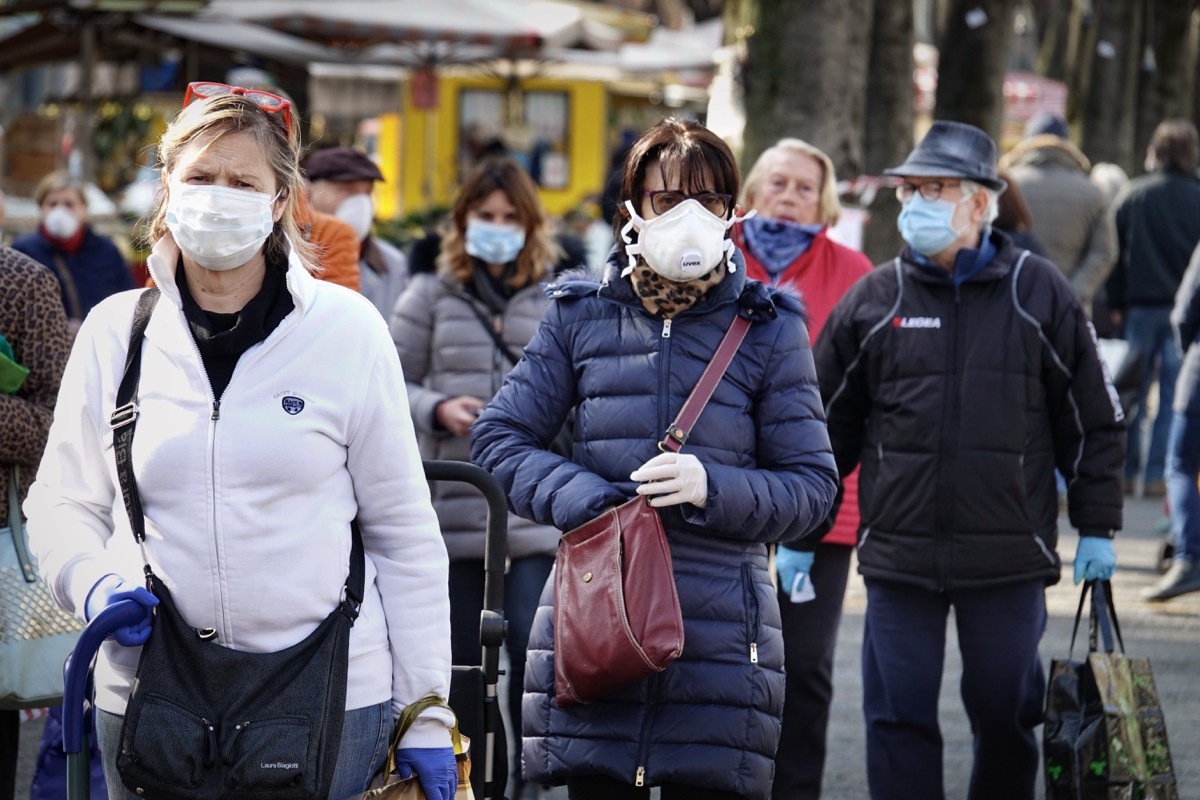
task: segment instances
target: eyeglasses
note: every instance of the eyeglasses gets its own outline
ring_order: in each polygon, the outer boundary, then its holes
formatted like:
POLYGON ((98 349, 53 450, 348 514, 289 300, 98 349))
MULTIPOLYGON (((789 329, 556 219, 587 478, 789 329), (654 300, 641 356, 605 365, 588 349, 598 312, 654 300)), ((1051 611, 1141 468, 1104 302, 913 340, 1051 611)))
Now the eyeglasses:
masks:
POLYGON ((292 103, 284 97, 261 90, 250 90, 240 87, 214 82, 193 82, 188 85, 183 104, 184 108, 199 99, 207 99, 227 95, 243 96, 261 109, 270 113, 281 113, 284 127, 290 138, 291 132, 291 113, 292 103))
POLYGON ((723 193, 707 192, 694 195, 686 195, 682 192, 671 190, 662 190, 654 191, 644 190, 642 194, 650 198, 652 208, 655 214, 664 215, 682 203, 687 200, 696 200, 706 211, 720 217, 724 217, 728 211, 732 200, 732 195, 723 193))
POLYGON ((914 194, 920 194, 924 199, 932 201, 938 199, 944 189, 950 189, 960 186, 961 181, 946 182, 934 181, 923 183, 919 185, 905 181, 896 187, 896 196, 901 203, 905 203, 912 198, 914 194))

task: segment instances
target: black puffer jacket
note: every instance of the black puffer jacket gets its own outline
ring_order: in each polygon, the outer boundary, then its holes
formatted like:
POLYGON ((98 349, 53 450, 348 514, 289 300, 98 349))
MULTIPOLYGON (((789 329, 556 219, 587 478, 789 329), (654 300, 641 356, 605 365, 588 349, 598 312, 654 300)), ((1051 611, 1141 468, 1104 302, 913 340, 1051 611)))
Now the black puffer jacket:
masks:
POLYGON ((1093 332, 1070 285, 1051 262, 1015 248, 1004 233, 991 234, 998 253, 990 263, 957 288, 945 270, 916 263, 909 252, 864 277, 843 297, 828 320, 815 354, 833 449, 842 475, 861 462, 859 556, 861 574, 936 589, 989 586, 1031 579, 1058 581, 1056 465, 1068 480, 1070 522, 1084 535, 1108 536, 1122 525, 1122 470, 1125 436, 1123 413, 1099 357, 1093 332))

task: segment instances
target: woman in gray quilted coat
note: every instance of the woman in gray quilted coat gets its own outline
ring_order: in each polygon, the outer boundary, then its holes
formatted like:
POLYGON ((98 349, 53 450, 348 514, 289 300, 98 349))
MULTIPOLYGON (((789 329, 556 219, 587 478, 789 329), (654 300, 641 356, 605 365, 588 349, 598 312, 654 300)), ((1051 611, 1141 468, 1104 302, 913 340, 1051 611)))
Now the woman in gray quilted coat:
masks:
MULTIPOLYGON (((389 324, 404 371, 411 408, 424 458, 470 461, 468 431, 487 402, 494 396, 537 328, 548 300, 539 285, 559 255, 531 178, 510 158, 491 158, 478 165, 466 179, 453 205, 450 231, 443 239, 437 274, 416 274, 393 311, 389 324)), ((433 487, 433 499, 449 554, 453 664, 480 664, 479 621, 483 605, 486 502, 475 488, 459 482, 440 482, 433 487)), ((520 707, 528 635, 541 591, 552 568, 559 531, 510 515, 508 526, 509 565, 505 583, 506 644, 510 658, 508 709, 513 730, 521 731, 520 707)), ((521 775, 518 759, 512 774, 521 775)))

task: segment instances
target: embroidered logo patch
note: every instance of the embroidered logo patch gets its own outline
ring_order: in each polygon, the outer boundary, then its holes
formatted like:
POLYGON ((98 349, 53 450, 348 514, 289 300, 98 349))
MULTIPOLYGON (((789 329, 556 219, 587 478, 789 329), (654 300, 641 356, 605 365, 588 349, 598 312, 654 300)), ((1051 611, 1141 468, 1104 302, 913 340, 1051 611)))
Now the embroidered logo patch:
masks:
POLYGON ((282 398, 282 408, 290 415, 296 415, 302 411, 305 405, 304 400, 298 397, 288 395, 282 398))
POLYGON ((895 316, 892 321, 893 328, 902 328, 909 329, 913 328, 930 329, 941 329, 941 320, 937 317, 907 317, 895 316))

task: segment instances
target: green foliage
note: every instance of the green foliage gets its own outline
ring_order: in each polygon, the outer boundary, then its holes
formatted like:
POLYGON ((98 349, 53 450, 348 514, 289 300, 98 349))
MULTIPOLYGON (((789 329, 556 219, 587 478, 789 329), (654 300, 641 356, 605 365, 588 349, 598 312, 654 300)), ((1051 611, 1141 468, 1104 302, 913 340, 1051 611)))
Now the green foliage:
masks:
POLYGON ((449 217, 450 207, 446 205, 437 205, 425 209, 415 210, 400 218, 376 221, 373 227, 373 233, 380 238, 402 248, 406 248, 412 242, 425 236, 428 231, 433 229, 449 217))

